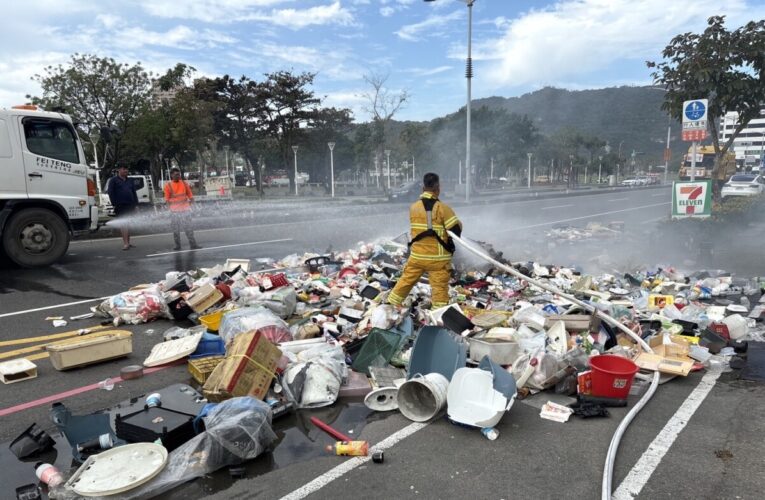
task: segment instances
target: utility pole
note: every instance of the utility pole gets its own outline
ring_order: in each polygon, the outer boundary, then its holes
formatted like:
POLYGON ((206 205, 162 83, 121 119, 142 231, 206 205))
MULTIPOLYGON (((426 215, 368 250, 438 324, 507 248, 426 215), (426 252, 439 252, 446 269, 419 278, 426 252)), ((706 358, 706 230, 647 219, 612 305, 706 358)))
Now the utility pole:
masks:
POLYGON ((531 159, 533 155, 533 153, 527 153, 528 162, 528 166, 527 177, 528 177, 527 182, 527 188, 531 190, 531 159))

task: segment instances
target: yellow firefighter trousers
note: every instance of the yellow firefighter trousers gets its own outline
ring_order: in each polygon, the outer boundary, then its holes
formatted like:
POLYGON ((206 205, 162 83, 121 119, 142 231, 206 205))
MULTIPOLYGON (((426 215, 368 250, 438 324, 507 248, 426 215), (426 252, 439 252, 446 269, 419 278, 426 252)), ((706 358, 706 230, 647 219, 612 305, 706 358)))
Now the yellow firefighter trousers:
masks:
POLYGON ((429 280, 432 291, 432 306, 434 309, 448 305, 449 301, 448 289, 450 276, 451 264, 451 260, 426 261, 410 258, 406 264, 403 272, 396 285, 389 295, 388 302, 394 305, 400 305, 408 295, 412 288, 419 280, 424 273, 428 273, 429 280))

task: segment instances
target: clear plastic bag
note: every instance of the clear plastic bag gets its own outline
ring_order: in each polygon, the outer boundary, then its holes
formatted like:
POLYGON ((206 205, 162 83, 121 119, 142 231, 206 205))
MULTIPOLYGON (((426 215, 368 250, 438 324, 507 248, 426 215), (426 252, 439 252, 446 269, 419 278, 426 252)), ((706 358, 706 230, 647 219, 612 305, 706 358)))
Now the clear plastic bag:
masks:
POLYGON ((282 380, 282 384, 290 398, 294 401, 299 408, 316 408, 331 405, 336 401, 342 384, 347 377, 348 371, 342 347, 337 345, 321 344, 316 347, 297 353, 297 361, 289 364, 285 370, 282 380))
POLYGON ((145 323, 160 318, 172 319, 171 313, 157 284, 143 289, 127 291, 108 298, 92 311, 115 319, 116 323, 135 324, 145 323))
POLYGON ((175 326, 168 329, 163 333, 163 339, 166 341, 178 339, 198 334, 207 332, 207 328, 203 325, 199 325, 189 328, 184 328, 175 326))
POLYGON ((253 307, 245 307, 228 313, 223 316, 219 330, 219 335, 223 339, 227 346, 231 344, 236 336, 240 334, 255 330, 261 331, 271 343, 278 343, 293 340, 291 333, 287 324, 266 307, 260 306, 253 307))
POLYGON ((190 480, 213 472, 227 466, 239 464, 259 456, 277 439, 271 427, 272 411, 266 403, 251 397, 240 397, 227 400, 213 407, 204 419, 206 430, 170 453, 166 466, 158 476, 148 483, 136 489, 112 498, 129 499, 141 499, 154 497, 190 480))

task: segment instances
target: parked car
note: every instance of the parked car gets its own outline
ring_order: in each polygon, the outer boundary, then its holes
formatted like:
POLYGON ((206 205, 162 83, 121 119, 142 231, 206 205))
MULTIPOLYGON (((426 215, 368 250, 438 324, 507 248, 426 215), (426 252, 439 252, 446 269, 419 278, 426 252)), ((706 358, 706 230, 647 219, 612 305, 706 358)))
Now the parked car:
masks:
POLYGON ((392 189, 387 199, 392 202, 413 202, 418 199, 422 191, 422 184, 418 181, 410 181, 392 189))
POLYGON ((641 181, 639 179, 632 177, 634 178, 628 178, 623 180, 621 183, 622 186, 631 187, 635 187, 641 185, 641 181))
POLYGON ((737 174, 732 176, 728 182, 723 186, 721 193, 722 198, 734 196, 756 196, 762 194, 765 189, 765 180, 761 175, 747 174, 737 174))

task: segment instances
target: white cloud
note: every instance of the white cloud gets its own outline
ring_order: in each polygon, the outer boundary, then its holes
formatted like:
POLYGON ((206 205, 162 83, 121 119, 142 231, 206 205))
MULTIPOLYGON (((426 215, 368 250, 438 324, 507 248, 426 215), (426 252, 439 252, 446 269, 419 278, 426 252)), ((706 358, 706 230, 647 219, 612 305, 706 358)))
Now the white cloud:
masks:
POLYGON ((247 13, 253 8, 269 7, 289 2, 292 0, 183 0, 182 5, 176 0, 140 0, 139 2, 145 11, 154 16, 168 18, 192 19, 207 22, 225 22, 236 21, 238 17, 247 13))
POLYGON ((411 41, 418 41, 421 33, 428 31, 435 31, 455 21, 464 17, 464 12, 459 10, 446 15, 430 15, 425 20, 418 23, 402 26, 395 34, 403 39, 411 41))
POLYGON ((393 15, 396 11, 397 10, 393 7, 389 6, 383 6, 385 7, 381 7, 379 11, 382 16, 385 17, 389 17, 393 15))
POLYGON ((418 76, 431 76, 446 72, 454 68, 450 65, 444 65, 433 68, 412 68, 406 71, 414 74, 418 76))
MULTIPOLYGON (((678 33, 704 30, 706 18, 712 15, 728 14, 727 25, 731 30, 755 14, 744 0, 729 0, 723 8, 718 0, 677 0, 670 2, 663 0, 579 0, 561 2, 540 10, 532 10, 512 21, 501 39, 477 42, 474 59, 497 61, 486 68, 489 84, 496 87, 547 84, 556 84, 606 68, 617 62, 641 63, 646 59, 658 59, 664 46, 678 33)), ((465 47, 453 46, 450 55, 454 58, 464 58, 465 47)))
POLYGON ((355 121, 363 121, 365 116, 364 107, 367 106, 367 101, 362 95, 365 90, 348 91, 340 90, 342 91, 328 92, 322 102, 323 106, 352 109, 355 121))
POLYGON ((279 26, 289 28, 294 30, 313 25, 353 25, 355 21, 353 14, 347 9, 343 8, 340 1, 336 1, 330 4, 318 6, 305 9, 273 9, 269 13, 255 12, 242 16, 238 21, 245 21, 249 20, 266 22, 279 26))
POLYGON ((343 7, 341 1, 337 0, 327 4, 306 8, 274 8, 283 4, 295 3, 295 0, 185 0, 181 8, 175 0, 146 0, 141 2, 145 11, 154 16, 167 18, 188 19, 210 23, 223 24, 256 21, 293 29, 299 29, 314 25, 351 25, 356 22, 351 11, 343 7), (267 7, 275 7, 270 10, 263 10, 267 7))
POLYGON ((120 17, 115 15, 109 14, 99 14, 95 19, 100 22, 105 28, 110 29, 115 27, 120 21, 120 17))

